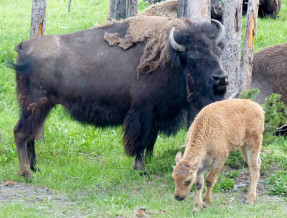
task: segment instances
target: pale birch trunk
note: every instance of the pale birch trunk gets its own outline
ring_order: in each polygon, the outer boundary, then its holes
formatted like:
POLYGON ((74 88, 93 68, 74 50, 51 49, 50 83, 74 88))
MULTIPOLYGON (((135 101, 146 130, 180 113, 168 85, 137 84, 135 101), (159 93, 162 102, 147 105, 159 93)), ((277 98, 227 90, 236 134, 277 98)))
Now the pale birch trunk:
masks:
MULTIPOLYGON (((30 38, 38 38, 44 35, 45 35, 46 29, 46 14, 47 0, 33 0, 32 5, 31 24, 30 34, 30 38)), ((38 139, 40 135, 40 137, 44 140, 44 123, 40 128, 40 129, 36 137, 34 138, 38 139)))
POLYGON ((47 0, 33 0, 32 6, 31 25, 30 34, 30 38, 38 38, 44 35, 45 35, 46 27, 46 14, 47 0))
POLYGON ((127 0, 126 12, 126 16, 128 17, 135 16, 138 14, 138 0, 127 0))
POLYGON ((239 79, 239 81, 241 85, 241 90, 243 90, 250 89, 251 85, 252 73, 253 62, 254 50, 254 42, 255 36, 257 29, 257 18, 258 14, 259 0, 249 0, 247 13, 246 28, 244 42, 242 55, 241 60, 241 75, 239 79))
POLYGON ((138 0, 109 0, 109 7, 108 20, 117 20, 124 19, 128 17, 137 15, 138 11, 138 0))
POLYGON ((210 0, 203 0, 199 1, 189 0, 179 0, 178 5, 178 17, 185 17, 192 18, 190 19, 194 22, 199 22, 210 21, 211 14, 210 9, 210 0))
POLYGON ((240 65, 241 47, 242 25, 242 0, 225 0, 224 5, 224 11, 222 20, 226 31, 226 35, 223 42, 225 46, 221 58, 224 71, 226 72, 229 78, 229 84, 227 90, 227 97, 233 94, 237 90, 239 93, 240 85, 239 81, 240 73, 240 65))

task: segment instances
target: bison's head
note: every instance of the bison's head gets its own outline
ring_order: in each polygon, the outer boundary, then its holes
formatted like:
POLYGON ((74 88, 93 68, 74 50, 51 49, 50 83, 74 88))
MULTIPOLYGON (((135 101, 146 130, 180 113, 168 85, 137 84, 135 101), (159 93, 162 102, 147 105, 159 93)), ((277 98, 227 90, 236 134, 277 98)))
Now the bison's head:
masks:
POLYGON ((224 72, 220 60, 220 56, 222 52, 222 44, 221 42, 225 35, 225 30, 221 23, 215 20, 211 20, 215 25, 207 23, 191 25, 191 27, 180 31, 174 36, 174 28, 171 30, 169 38, 170 45, 173 49, 171 53, 173 61, 181 67, 186 76, 187 91, 188 95, 188 100, 191 101, 198 110, 212 102, 219 100, 222 100, 226 91, 226 87, 228 83, 227 76, 224 72))
POLYGON ((199 161, 195 160, 194 164, 191 165, 189 162, 182 160, 182 154, 180 151, 176 156, 176 165, 173 170, 173 174, 172 174, 175 184, 175 191, 174 195, 175 199, 180 201, 185 199, 186 196, 194 182, 196 178, 197 174, 198 162, 199 161))

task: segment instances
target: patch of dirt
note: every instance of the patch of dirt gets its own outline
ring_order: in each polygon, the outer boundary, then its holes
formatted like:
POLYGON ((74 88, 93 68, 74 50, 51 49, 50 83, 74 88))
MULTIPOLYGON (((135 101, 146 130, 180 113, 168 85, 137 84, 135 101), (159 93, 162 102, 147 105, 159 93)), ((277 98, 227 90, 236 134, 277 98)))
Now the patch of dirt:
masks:
MULTIPOLYGON (((20 183, 13 181, 7 181, 4 183, 0 183, 0 205, 7 205, 20 204, 24 207, 30 207, 35 206, 43 208, 43 213, 46 214, 65 216, 68 208, 73 208, 74 205, 79 203, 72 200, 63 194, 57 193, 45 187, 26 184, 20 183)), ((76 217, 81 216, 80 212, 74 211, 72 216, 76 217)))
MULTIPOLYGON (((13 181, 7 181, 4 183, 0 183, 0 205, 6 205, 21 204, 23 207, 40 208, 43 214, 63 217, 82 217, 91 216, 88 211, 85 212, 81 211, 81 198, 87 194, 80 192, 77 195, 78 201, 74 201, 63 193, 58 193, 45 187, 20 183, 13 181)), ((232 204, 232 202, 244 202, 249 183, 249 177, 248 169, 242 170, 234 180, 235 186, 233 191, 213 195, 215 200, 212 202, 217 202, 216 199, 220 199, 223 195, 227 204, 232 204)), ((282 204, 286 210, 287 214, 287 203, 281 197, 269 195, 268 187, 263 183, 265 177, 261 175, 257 188, 258 202, 276 202, 282 204)), ((149 217, 152 215, 143 208, 141 208, 136 211, 136 217, 149 217)), ((222 173, 226 170, 230 172, 230 169, 224 169, 222 173)))
MULTIPOLYGON (((281 197, 274 195, 270 195, 269 193, 269 189, 265 183, 264 184, 264 180, 268 177, 274 172, 276 172, 277 167, 276 165, 272 165, 268 171, 268 173, 264 175, 260 175, 259 182, 258 180, 257 188, 256 192, 258 197, 257 201, 260 203, 261 199, 268 202, 268 201, 277 202, 281 202, 286 205, 286 214, 287 212, 287 202, 284 201, 281 197)), ((249 184, 249 175, 247 167, 245 169, 241 170, 239 170, 239 174, 237 176, 234 180, 234 189, 230 191, 230 194, 233 195, 235 194, 237 199, 235 200, 242 203, 246 200, 245 196, 248 190, 249 184)), ((225 167, 221 173, 230 172, 234 171, 235 170, 228 167, 225 167)))

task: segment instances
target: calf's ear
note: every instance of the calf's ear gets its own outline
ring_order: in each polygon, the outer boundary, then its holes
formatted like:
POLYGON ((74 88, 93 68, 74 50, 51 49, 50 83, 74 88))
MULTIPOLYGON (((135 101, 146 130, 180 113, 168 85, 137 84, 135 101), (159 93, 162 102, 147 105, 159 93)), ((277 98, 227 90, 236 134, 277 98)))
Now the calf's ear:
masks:
POLYGON ((175 158, 177 164, 179 162, 182 160, 182 153, 180 152, 179 151, 176 155, 176 160, 175 158))

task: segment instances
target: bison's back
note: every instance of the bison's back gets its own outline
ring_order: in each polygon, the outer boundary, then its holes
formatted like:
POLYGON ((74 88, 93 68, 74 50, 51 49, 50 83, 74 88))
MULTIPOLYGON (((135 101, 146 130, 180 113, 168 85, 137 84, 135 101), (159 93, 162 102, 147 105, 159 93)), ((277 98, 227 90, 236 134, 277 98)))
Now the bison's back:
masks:
POLYGON ((143 51, 143 45, 139 44, 128 50, 124 51, 117 47, 111 47, 105 42, 103 38, 105 30, 97 29, 93 29, 70 34, 55 36, 46 36, 36 40, 24 41, 18 48, 22 50, 19 52, 18 63, 25 61, 31 61, 31 66, 29 71, 31 82, 38 86, 38 83, 52 91, 62 89, 62 94, 70 95, 72 92, 85 96, 96 93, 99 95, 106 93, 113 93, 116 95, 121 95, 128 92, 132 81, 136 81, 137 73, 136 69, 143 51))
POLYGON ((259 87, 263 93, 266 92, 265 97, 269 95, 274 92, 281 94, 284 102, 287 103, 287 85, 286 87, 287 81, 287 43, 282 43, 284 44, 280 44, 266 48, 254 54, 254 61, 252 73, 253 78, 252 81, 252 87, 259 87), (260 86, 263 81, 264 86, 260 86), (266 88, 271 89, 269 92, 266 88))

